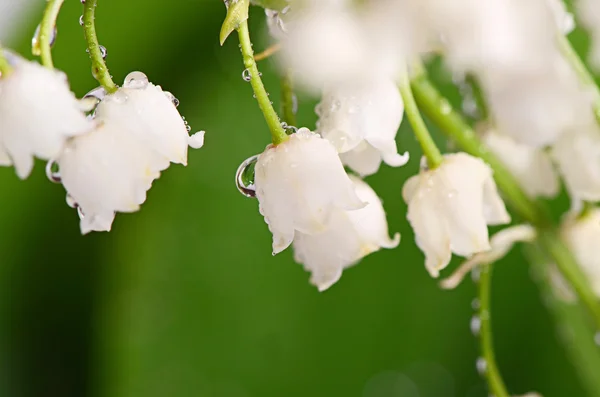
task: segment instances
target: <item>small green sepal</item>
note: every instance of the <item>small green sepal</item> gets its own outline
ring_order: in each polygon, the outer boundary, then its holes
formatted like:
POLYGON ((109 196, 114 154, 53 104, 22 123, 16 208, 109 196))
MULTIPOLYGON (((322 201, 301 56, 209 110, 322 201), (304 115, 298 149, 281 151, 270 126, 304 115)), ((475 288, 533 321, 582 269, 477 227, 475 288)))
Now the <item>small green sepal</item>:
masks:
POLYGON ((248 18, 248 14, 249 4, 250 0, 230 0, 225 2, 227 9, 227 14, 222 26, 220 33, 220 41, 221 47, 227 38, 234 30, 238 29, 241 23, 245 22, 248 18))

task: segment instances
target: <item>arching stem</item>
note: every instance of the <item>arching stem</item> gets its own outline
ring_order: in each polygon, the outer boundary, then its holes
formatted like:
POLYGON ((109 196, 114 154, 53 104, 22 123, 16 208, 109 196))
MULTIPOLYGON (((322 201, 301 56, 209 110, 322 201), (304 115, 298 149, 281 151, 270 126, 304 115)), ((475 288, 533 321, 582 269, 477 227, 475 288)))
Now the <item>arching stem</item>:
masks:
POLYGON ((89 55, 92 62, 92 72, 94 77, 105 89, 109 93, 113 93, 118 89, 117 85, 113 82, 103 57, 104 55, 99 45, 95 27, 95 11, 97 4, 97 0, 86 0, 84 4, 83 20, 84 22, 84 32, 87 44, 89 55))

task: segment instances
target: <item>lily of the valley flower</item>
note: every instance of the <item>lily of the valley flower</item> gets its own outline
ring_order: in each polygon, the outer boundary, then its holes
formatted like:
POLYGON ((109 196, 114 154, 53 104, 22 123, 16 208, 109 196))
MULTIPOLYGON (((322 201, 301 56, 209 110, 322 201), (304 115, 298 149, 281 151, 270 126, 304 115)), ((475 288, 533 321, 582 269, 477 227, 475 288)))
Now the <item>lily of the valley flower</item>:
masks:
POLYGON ((115 93, 105 97, 96 108, 95 119, 99 127, 91 133, 71 140, 61 155, 57 158, 62 182, 73 201, 77 203, 82 214, 81 229, 83 234, 93 231, 109 231, 116 212, 130 212, 137 211, 146 198, 146 193, 150 188, 153 180, 159 177, 161 172, 169 166, 170 162, 187 164, 187 146, 201 147, 203 142, 203 131, 190 138, 185 123, 172 102, 172 96, 153 84, 140 72, 134 72, 127 76, 124 86, 115 93))
POLYGON ((392 240, 388 234, 388 227, 383 207, 380 199, 369 185, 357 177, 350 176, 359 199, 367 203, 366 207, 360 209, 348 211, 338 209, 334 210, 327 223, 327 228, 324 232, 317 234, 306 234, 296 231, 293 244, 296 262, 303 264, 306 270, 311 272, 311 283, 321 291, 326 290, 340 279, 343 270, 355 264, 364 257, 383 248, 393 249, 399 244, 400 236, 398 232, 392 240))
POLYGON ((570 215, 563 221, 562 230, 562 235, 567 245, 577 260, 583 271, 586 275, 596 295, 600 297, 600 257, 598 254, 598 243, 600 240, 600 209, 596 207, 585 211, 581 216, 570 215))
POLYGON ((33 168, 34 156, 46 160, 54 158, 60 153, 67 139, 91 131, 95 124, 86 118, 74 94, 70 90, 65 73, 46 68, 36 63, 16 58, 12 73, 0 79, 0 165, 14 165, 17 175, 22 179, 26 178, 33 168))
POLYGON ((484 142, 492 152, 496 155, 519 182, 525 193, 531 197, 553 197, 558 194, 560 187, 558 176, 552 163, 551 157, 545 150, 520 143, 508 136, 504 135, 492 130, 485 132, 482 138, 484 142))
POLYGON ((595 125, 589 128, 585 128, 571 133, 564 134, 552 147, 551 153, 563 177, 566 187, 574 201, 582 200, 591 201, 596 201, 600 200, 600 131, 595 125))
POLYGON ((354 186, 346 173, 335 149, 329 142, 305 128, 301 128, 286 141, 276 146, 269 146, 258 158, 255 167, 255 178, 256 196, 259 201, 259 209, 273 235, 273 253, 276 254, 282 251, 292 243, 296 231, 310 235, 327 231, 327 224, 335 210, 356 210, 365 206, 355 192, 354 186))
POLYGON ((382 77, 365 81, 337 85, 329 88, 324 92, 322 102, 317 106, 316 110, 320 117, 317 126, 317 132, 336 147, 344 164, 363 176, 374 174, 379 168, 382 161, 393 167, 405 165, 408 160, 408 152, 403 155, 398 154, 395 138, 403 117, 404 108, 401 96, 395 82, 391 78, 382 77))
POLYGON ((403 187, 403 196, 408 206, 407 217, 414 230, 417 244, 424 252, 426 257, 425 265, 432 277, 439 277, 439 271, 447 266, 453 253, 467 257, 490 249, 489 237, 487 225, 507 224, 510 219, 492 176, 492 169, 481 160, 463 153, 445 155, 443 163, 436 169, 422 171, 408 180, 403 187))

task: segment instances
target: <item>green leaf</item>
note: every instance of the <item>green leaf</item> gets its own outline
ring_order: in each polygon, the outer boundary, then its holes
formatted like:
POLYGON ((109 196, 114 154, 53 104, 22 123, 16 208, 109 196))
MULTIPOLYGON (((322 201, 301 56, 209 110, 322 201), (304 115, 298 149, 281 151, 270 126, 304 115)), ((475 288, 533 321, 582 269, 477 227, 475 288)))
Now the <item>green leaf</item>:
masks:
POLYGON ((240 24, 247 20, 248 18, 249 0, 232 0, 228 7, 227 14, 222 26, 220 34, 220 44, 223 45, 228 36, 235 30, 240 26, 240 24))
POLYGON ((262 7, 268 9, 279 11, 283 10, 285 7, 289 6, 289 1, 287 0, 251 0, 251 4, 262 7))

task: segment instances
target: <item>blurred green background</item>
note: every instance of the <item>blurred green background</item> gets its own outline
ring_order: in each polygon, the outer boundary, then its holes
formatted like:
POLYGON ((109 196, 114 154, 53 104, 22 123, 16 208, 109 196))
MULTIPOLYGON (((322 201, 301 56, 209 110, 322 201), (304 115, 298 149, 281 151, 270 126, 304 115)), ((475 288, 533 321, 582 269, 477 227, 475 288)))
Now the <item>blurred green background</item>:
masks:
MULTIPOLYGON (((309 275, 293 261, 290 249, 272 258, 269 231, 258 212, 256 200, 245 198, 235 190, 234 174, 240 162, 267 146, 270 136, 249 87, 240 77, 243 69, 235 35, 221 49, 217 36, 226 10, 219 0, 171 0, 167 2, 136 0, 101 0, 96 14, 100 41, 108 50, 108 66, 119 84, 129 71, 140 70, 181 100, 180 110, 194 130, 207 130, 205 148, 190 151, 188 168, 173 166, 156 181, 140 213, 118 215, 112 232, 80 236, 77 213, 66 205, 63 187, 47 182, 41 161, 28 181, 19 181, 11 168, 0 169, 0 396, 92 397, 264 397, 297 396, 328 397, 487 397, 486 386, 474 367, 479 350, 469 326, 475 289, 470 279, 453 292, 441 291, 427 273, 405 217, 406 207, 400 195, 403 182, 418 169, 419 152, 406 122, 398 136, 400 148, 414 153, 408 166, 397 169, 386 167, 368 180, 384 201, 391 232, 402 232, 400 248, 376 253, 344 273, 340 282, 323 294, 307 283, 309 275)), ((496 266, 493 288, 493 321, 499 366, 512 393, 521 394, 535 389, 547 397, 585 396, 569 363, 518 249, 496 266)), ((75 92, 80 96, 98 85, 92 78, 79 19, 81 2, 67 0, 60 18, 54 56, 56 66, 67 72, 75 92)), ((268 46, 263 13, 256 7, 250 16, 256 51, 268 46)), ((272 60, 260 64, 266 85, 277 105, 279 84, 272 60)), ((313 99, 302 98, 299 115, 300 125, 314 127, 313 99)), ((43 1, 23 24, 23 31, 34 32, 43 1)), ((29 58, 29 33, 12 44, 29 58)), ((446 93, 457 101, 456 91, 448 88, 446 93)))

